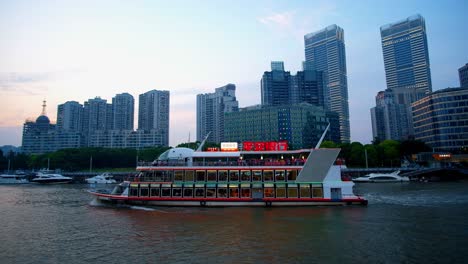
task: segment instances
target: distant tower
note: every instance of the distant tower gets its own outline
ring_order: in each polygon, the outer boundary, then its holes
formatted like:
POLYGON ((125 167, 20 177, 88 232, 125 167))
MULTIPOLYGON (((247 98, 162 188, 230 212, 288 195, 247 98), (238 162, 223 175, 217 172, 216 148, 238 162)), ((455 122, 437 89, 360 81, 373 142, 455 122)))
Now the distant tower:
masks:
POLYGON ((207 134, 211 132, 207 141, 219 143, 224 141, 224 119, 225 113, 235 112, 238 111, 238 101, 236 100, 235 93, 236 86, 233 84, 228 84, 218 88, 216 88, 214 93, 198 94, 197 97, 197 140, 202 141, 207 134))
POLYGON ((138 130, 149 131, 154 131, 162 136, 162 145, 167 146, 169 145, 169 119, 170 99, 170 95, 169 91, 152 90, 139 95, 139 99, 138 130))
POLYGON ((112 99, 113 129, 116 130, 133 130, 134 124, 134 100, 133 96, 127 93, 121 93, 123 94, 118 94, 112 99))
POLYGON ((263 75, 261 81, 261 101, 262 105, 268 105, 273 106, 284 105, 289 104, 290 100, 290 87, 291 75, 289 71, 284 71, 284 66, 283 62, 273 61, 271 64, 271 71, 266 71, 263 75))
POLYGON ((57 114, 57 128, 60 130, 74 131, 78 132, 82 130, 83 109, 83 105, 82 105, 75 101, 68 101, 68 102, 58 105, 57 114))
POLYGON ((330 111, 337 112, 339 116, 340 132, 340 138, 342 142, 350 142, 350 136, 349 109, 348 98, 347 75, 344 36, 344 30, 336 25, 332 25, 319 31, 308 34, 304 36, 305 48, 305 55, 306 61, 311 63, 316 71, 322 71, 324 75, 325 91, 324 90, 325 104, 326 108, 330 111))
POLYGON ((468 63, 458 69, 459 75, 460 87, 463 87, 468 88, 468 63))

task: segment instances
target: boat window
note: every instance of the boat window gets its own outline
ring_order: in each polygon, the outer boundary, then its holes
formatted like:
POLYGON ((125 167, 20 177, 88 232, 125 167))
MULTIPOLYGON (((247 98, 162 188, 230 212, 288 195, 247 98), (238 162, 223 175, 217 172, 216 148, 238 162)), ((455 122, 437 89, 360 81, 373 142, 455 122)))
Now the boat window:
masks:
POLYGON ((196 173, 196 178, 197 182, 204 182, 205 180, 206 171, 202 170, 197 170, 196 173))
POLYGON ((286 196, 286 190, 285 185, 277 185, 276 190, 276 197, 279 198, 285 198, 286 196))
POLYGON ((250 198, 251 196, 251 191, 250 187, 241 187, 241 198, 250 198))
POLYGON ((275 181, 279 181, 281 182, 285 181, 285 171, 283 170, 275 170, 275 181))
POLYGON ((159 197, 160 193, 160 191, 159 187, 151 187, 150 191, 151 193, 150 192, 151 197, 159 197))
POLYGON ((265 187, 264 190, 264 197, 270 198, 274 198, 274 188, 272 187, 265 187))
POLYGON ((205 197, 205 189, 203 188, 195 188, 195 197, 205 197))
POLYGON ((164 197, 170 197, 171 195, 171 188, 162 188, 161 192, 161 196, 164 197))
POLYGON ((173 188, 172 191, 172 196, 175 197, 181 197, 182 195, 182 189, 180 188, 173 188))
POLYGON ((138 196, 138 187, 131 186, 130 188, 129 195, 130 196, 138 196))
POLYGON ((152 171, 146 171, 144 172, 143 173, 141 177, 140 175, 140 180, 143 181, 154 181, 154 172, 152 171))
POLYGON ((260 170, 253 170, 252 173, 252 181, 262 181, 262 171, 260 170))
POLYGON ((178 170, 174 171, 174 181, 184 181, 184 171, 182 170, 178 170))
POLYGON ((251 171, 249 170, 241 170, 241 181, 245 181, 244 182, 246 181, 250 182, 251 171))
POLYGON ((217 178, 216 171, 214 170, 208 170, 207 173, 207 181, 210 181, 215 182, 217 178))
POLYGON ((183 192, 183 196, 186 197, 193 197, 193 187, 189 186, 191 187, 186 187, 184 186, 183 192))
POLYGON ((216 197, 216 189, 214 188, 207 188, 206 191, 206 197, 216 197))
POLYGON ((264 180, 265 181, 273 181, 273 171, 271 170, 266 170, 263 172, 264 180))
POLYGON ((239 190, 238 186, 234 187, 231 184, 229 187, 229 197, 232 198, 238 198, 239 196, 239 190))
POLYGON ((300 197, 303 198, 310 198, 310 194, 311 194, 310 190, 310 186, 308 185, 301 185, 300 188, 300 197))
POLYGON ((165 175, 164 171, 155 171, 154 174, 154 180, 157 181, 165 181, 165 175))
POLYGON ((143 183, 141 186, 140 184, 140 196, 143 197, 148 197, 149 193, 149 189, 147 184, 146 183, 143 187, 143 183))
POLYGON ((193 182, 194 180, 194 171, 192 170, 189 170, 185 171, 185 181, 189 182, 193 182))
POLYGON ((298 196, 298 192, 297 185, 288 185, 288 198, 297 198, 298 196))
POLYGON ((225 170, 221 170, 219 171, 218 172, 218 181, 223 182, 228 181, 228 172, 225 170))
POLYGON ((252 188, 252 198, 256 199, 260 199, 263 198, 263 189, 261 188, 252 188))
POLYGON ((227 196, 227 188, 219 188, 217 189, 218 195, 217 194, 218 198, 228 197, 227 196))
POLYGON ((318 197, 323 198, 323 189, 321 184, 313 184, 312 187, 312 197, 318 197))
POLYGON ((239 171, 237 170, 231 170, 229 171, 230 179, 228 179, 232 182, 233 181, 239 181, 239 171))
POLYGON ((298 171, 296 170, 287 170, 286 172, 287 176, 287 180, 290 181, 295 181, 297 177, 298 173, 298 171))

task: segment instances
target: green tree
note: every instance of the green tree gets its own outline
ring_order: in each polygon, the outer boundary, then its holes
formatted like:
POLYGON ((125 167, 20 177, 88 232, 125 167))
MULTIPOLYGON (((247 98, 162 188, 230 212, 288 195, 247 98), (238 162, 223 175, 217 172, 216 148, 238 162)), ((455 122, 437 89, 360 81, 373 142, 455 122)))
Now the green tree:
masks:
POLYGON ((392 167, 396 166, 400 166, 400 143, 399 141, 391 140, 385 140, 379 144, 379 147, 381 147, 383 152, 383 162, 384 166, 392 166, 392 167))

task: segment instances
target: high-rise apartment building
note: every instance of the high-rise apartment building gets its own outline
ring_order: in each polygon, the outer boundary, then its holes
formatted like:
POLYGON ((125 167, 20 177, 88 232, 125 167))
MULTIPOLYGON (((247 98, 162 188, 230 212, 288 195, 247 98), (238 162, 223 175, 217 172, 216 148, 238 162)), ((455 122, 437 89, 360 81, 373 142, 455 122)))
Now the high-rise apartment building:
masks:
POLYGON ((90 99, 84 103, 83 114, 82 131, 86 142, 89 142, 89 138, 91 134, 97 131, 104 131, 112 129, 112 105, 107 103, 107 100, 97 97, 93 99, 90 99))
POLYGON ((460 87, 468 87, 468 63, 458 69, 459 75, 460 87))
POLYGON ((306 61, 310 63, 318 71, 322 71, 324 75, 324 82, 326 86, 324 92, 325 105, 328 110, 337 112, 339 116, 340 132, 340 138, 342 142, 350 142, 350 136, 349 111, 348 98, 347 75, 344 36, 344 30, 336 25, 332 25, 319 31, 308 34, 304 36, 305 48, 305 55, 306 61))
POLYGON ((117 94, 112 100, 112 106, 113 130, 133 130, 134 126, 134 100, 133 96, 127 93, 123 93, 121 94, 117 94))
POLYGON ((69 101, 65 103, 58 105, 57 112, 57 129, 67 131, 72 131, 79 132, 82 130, 83 110, 83 105, 75 101, 69 101))
POLYGON ((263 76, 261 80, 261 101, 262 105, 267 105, 274 106, 288 104, 290 101, 290 88, 291 76, 289 71, 285 71, 284 68, 283 62, 276 62, 271 62, 271 71, 267 72, 264 72, 263 76))
POLYGON ((394 23, 385 25, 380 28, 383 54, 386 77, 387 89, 391 89, 395 94, 396 103, 409 105, 413 102, 420 99, 432 90, 429 57, 426 32, 425 21, 421 15, 415 15, 394 23))
POLYGON ((235 96, 236 85, 232 84, 228 84, 218 88, 216 88, 214 93, 198 94, 197 97, 197 140, 200 141, 210 133, 208 141, 219 143, 224 141, 225 113, 235 112, 238 111, 238 102, 235 96))
POLYGON ((163 146, 169 146, 169 119, 170 99, 170 95, 169 91, 152 90, 145 93, 139 95, 139 103, 138 126, 138 130, 154 131, 162 136, 163 146))

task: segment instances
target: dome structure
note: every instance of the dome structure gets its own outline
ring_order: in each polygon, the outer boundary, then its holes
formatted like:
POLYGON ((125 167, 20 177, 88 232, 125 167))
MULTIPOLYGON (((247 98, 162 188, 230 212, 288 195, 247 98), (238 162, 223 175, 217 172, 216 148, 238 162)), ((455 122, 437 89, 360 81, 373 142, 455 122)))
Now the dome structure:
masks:
POLYGON ((36 120, 36 123, 39 124, 50 124, 50 121, 48 117, 44 115, 40 115, 36 120))
POLYGON ((190 158, 193 156, 194 150, 187 148, 177 147, 179 148, 173 148, 168 150, 161 154, 157 160, 161 161, 176 160, 181 160, 186 158, 190 158))

